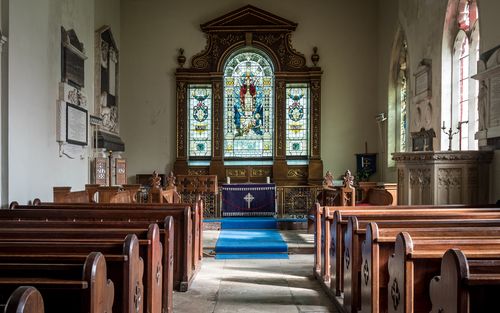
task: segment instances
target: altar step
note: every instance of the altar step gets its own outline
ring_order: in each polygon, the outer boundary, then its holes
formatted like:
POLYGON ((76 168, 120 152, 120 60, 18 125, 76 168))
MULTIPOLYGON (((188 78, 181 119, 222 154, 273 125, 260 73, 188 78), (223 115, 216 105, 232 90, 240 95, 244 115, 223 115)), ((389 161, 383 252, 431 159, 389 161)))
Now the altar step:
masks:
POLYGON ((277 229, 277 221, 273 218, 224 218, 222 221, 222 230, 217 241, 215 249, 216 259, 288 259, 288 246, 277 229))
POLYGON ((277 219, 270 217, 251 217, 237 218, 231 217, 233 218, 223 218, 221 222, 221 226, 222 230, 231 229, 277 229, 277 219))

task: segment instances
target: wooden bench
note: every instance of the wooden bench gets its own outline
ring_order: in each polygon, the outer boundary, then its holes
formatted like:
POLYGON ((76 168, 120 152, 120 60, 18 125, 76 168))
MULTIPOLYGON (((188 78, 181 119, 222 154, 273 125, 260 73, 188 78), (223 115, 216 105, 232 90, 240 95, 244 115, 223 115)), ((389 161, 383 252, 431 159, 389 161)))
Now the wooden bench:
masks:
POLYGON ((500 255, 492 255, 489 252, 485 259, 476 259, 468 258, 460 249, 450 249, 444 255, 441 262, 440 275, 433 278, 429 287, 432 306, 431 313, 446 312, 466 313, 481 312, 493 312, 498 311, 498 296, 500 293, 500 255))
POLYGON ((40 293, 36 288, 29 286, 21 286, 16 289, 10 296, 5 305, 0 305, 0 309, 5 313, 44 313, 44 306, 43 299, 40 293))
MULTIPOLYGON (((137 237, 133 234, 128 234, 124 240, 91 240, 60 241, 44 239, 36 240, 29 238, 24 241, 13 241, 6 239, 0 240, 0 263, 14 263, 21 259, 24 263, 27 259, 31 262, 46 262, 51 259, 64 260, 68 262, 84 260, 91 251, 100 251, 106 258, 108 275, 115 285, 115 298, 114 307, 116 312, 137 313, 143 312, 143 289, 143 274, 144 268, 143 261, 139 256, 139 243, 137 237)), ((14 269, 4 268, 4 272, 0 265, 0 277, 5 277, 14 269)), ((33 270, 33 275, 44 269, 43 265, 33 270)), ((3 280, 0 279, 0 286, 3 280)))
POLYGON ((344 254, 344 236, 347 226, 349 216, 356 216, 361 220, 370 220, 374 218, 389 220, 393 219, 410 218, 413 213, 419 215, 412 219, 433 219, 430 215, 428 217, 420 215, 426 208, 433 216, 437 215, 441 215, 440 219, 450 218, 454 214, 459 214, 458 210, 462 210, 462 215, 466 215, 470 210, 484 210, 483 218, 493 218, 498 217, 499 211, 493 208, 467 208, 460 206, 455 208, 447 206, 446 207, 438 206, 430 207, 420 206, 416 207, 408 206, 390 206, 386 207, 365 207, 361 208, 343 207, 330 207, 318 208, 318 210, 324 210, 326 214, 317 214, 318 218, 321 216, 323 227, 317 227, 316 231, 320 233, 319 237, 323 237, 322 243, 316 242, 315 263, 314 273, 320 280, 331 281, 330 285, 334 293, 339 297, 343 291, 343 269, 345 264, 343 260, 344 254), (331 234, 323 236, 322 233, 331 234), (442 210, 454 210, 448 212, 442 210), (398 211, 398 217, 394 216, 398 211))
MULTIPOLYGON (((100 238, 123 238, 123 233, 130 234, 132 233, 138 236, 140 247, 140 255, 143 259, 145 264, 145 282, 146 308, 153 308, 148 312, 156 312, 156 309, 161 303, 163 312, 173 312, 173 259, 174 246, 173 217, 167 216, 163 223, 153 224, 143 221, 119 222, 115 221, 107 222, 105 221, 97 223, 93 221, 54 221, 26 220, 28 221, 7 220, 3 220, 1 232, 6 236, 17 238, 8 232, 12 230, 16 233, 22 232, 26 229, 27 234, 43 229, 49 232, 56 229, 63 234, 59 236, 54 233, 54 237, 69 237, 63 232, 78 232, 82 230, 87 232, 87 239, 92 240, 100 238), (157 249, 151 250, 149 250, 157 245, 163 250, 158 253, 157 249), (163 276, 158 282, 157 277, 163 271, 163 276), (162 285, 159 291, 157 286, 160 281, 162 285), (166 244, 158 243, 158 237, 166 244), (162 265, 158 266, 158 259, 159 258, 162 265), (156 296, 158 292, 161 292, 161 297, 156 296), (158 225, 162 225, 160 229, 158 233, 158 225), (154 303, 150 306, 149 307, 149 303, 154 303), (146 251, 146 243, 148 243, 146 251), (160 303, 157 302, 161 299, 160 303)), ((75 235, 77 238, 82 235, 75 235)))
MULTIPOLYGON (((94 222, 95 225, 100 225, 106 222, 106 227, 110 227, 114 223, 119 228, 123 228, 123 224, 139 221, 150 223, 157 223, 164 220, 168 216, 172 216, 174 220, 174 287, 181 291, 186 291, 194 278, 197 270, 193 270, 192 264, 193 240, 191 209, 189 206, 179 205, 171 205, 163 204, 159 205, 129 204, 92 204, 87 206, 84 204, 58 204, 56 205, 34 206, 27 206, 13 205, 14 210, 0 210, 0 220, 35 220, 56 221, 56 220, 81 222, 86 221, 94 222)), ((165 242, 162 242, 163 245, 169 245, 165 242)))
MULTIPOLYGON (((32 242, 45 241, 62 241, 75 243, 91 241, 108 242, 112 241, 119 242, 129 234, 134 234, 138 236, 139 240, 139 255, 144 261, 144 270, 143 281, 145 300, 145 311, 152 313, 161 313, 163 308, 162 305, 162 299, 166 299, 165 307, 165 311, 172 312, 172 289, 167 289, 165 297, 162 293, 162 281, 164 277, 169 280, 171 286, 173 277, 172 266, 165 267, 167 276, 163 273, 162 248, 160 241, 160 231, 157 224, 152 224, 146 229, 107 229, 85 228, 68 228, 67 224, 63 224, 51 227, 41 227, 32 223, 28 225, 21 222, 15 222, 19 225, 15 228, 4 228, 0 229, 0 242, 5 241, 28 241, 32 242)), ((173 222, 172 217, 167 217, 165 223, 172 225, 173 222)), ((172 249, 165 251, 165 255, 171 256, 172 249)), ((39 222, 45 225, 46 222, 39 222)), ((173 228, 170 233, 173 235, 173 228)))
POLYGON ((446 251, 451 248, 458 248, 466 255, 471 258, 486 258, 489 256, 497 257, 500 253, 500 239, 488 239, 482 238, 478 239, 458 238, 451 239, 447 238, 441 239, 412 239, 410 235, 406 232, 402 232, 397 237, 395 245, 394 254, 390 256, 388 263, 389 276, 388 291, 388 302, 389 312, 403 312, 407 313, 430 312, 432 308, 429 293, 429 284, 433 277, 440 274, 441 259, 446 251))
MULTIPOLYGON (((331 287, 337 288, 339 280, 344 292, 344 307, 349 311, 356 311, 360 305, 359 288, 360 279, 358 276, 361 266, 361 243, 357 231, 359 226, 356 223, 356 229, 353 229, 353 224, 348 222, 350 218, 355 217, 359 220, 372 221, 395 220, 416 220, 420 219, 427 220, 444 220, 452 218, 468 218, 472 219, 483 218, 496 218, 500 219, 500 212, 498 209, 480 208, 459 208, 455 209, 447 208, 443 209, 439 208, 432 208, 430 209, 421 208, 417 209, 404 209, 361 211, 350 211, 346 214, 346 212, 338 211, 334 212, 334 226, 331 232, 331 243, 327 235, 325 240, 326 244, 334 243, 335 247, 324 253, 331 253, 331 259, 336 260, 330 263, 332 273, 338 273, 340 267, 340 276, 332 275, 331 280, 331 287), (345 232, 341 232, 341 237, 337 238, 337 230, 341 228, 341 224, 347 224, 347 228, 345 232), (339 242, 343 242, 343 250, 338 250, 339 242)), ((325 264, 326 269, 329 264, 325 264)), ((364 231, 362 240, 364 240, 364 231)))
MULTIPOLYGON (((33 295, 33 290, 28 288, 18 289, 19 286, 28 285, 36 287, 44 297, 43 303, 48 312, 62 313, 70 312, 93 313, 112 312, 114 296, 114 283, 107 278, 106 258, 99 252, 93 252, 83 259, 76 260, 54 255, 41 256, 36 260, 29 256, 17 256, 15 260, 11 258, 8 263, 0 262, 0 295, 14 294, 20 303, 30 302, 31 306, 25 309, 35 310, 41 301, 38 295, 33 295), (25 296, 34 297, 34 299, 23 298, 19 293, 25 296)), ((13 313, 18 311, 9 311, 5 308, 5 312, 13 313)), ((10 300, 5 307, 11 307, 10 300)))
MULTIPOLYGON (((97 193, 98 197, 97 203, 137 203, 137 194, 140 188, 140 185, 134 184, 119 186, 102 186, 94 184, 87 184, 84 191, 71 191, 71 187, 53 187, 53 199, 54 203, 91 203, 95 202, 95 196, 97 193)), ((36 198, 32 203, 37 204, 41 203, 40 199, 36 198)))
MULTIPOLYGON (((356 270, 360 279, 360 289, 356 290, 352 290, 347 286, 344 287, 345 295, 349 293, 354 294, 356 292, 361 295, 361 307, 360 312, 366 313, 383 312, 387 312, 387 286, 389 279, 387 266, 389 257, 393 252, 395 240, 398 233, 402 231, 406 231, 416 238, 436 237, 437 236, 445 238, 454 237, 479 237, 498 236, 500 233, 500 219, 495 220, 415 220, 395 221, 371 222, 363 229, 360 222, 359 234, 365 233, 365 239, 361 245, 362 254, 361 261, 356 270)), ((356 218, 352 216, 351 220, 353 225, 357 224, 356 218)))
MULTIPOLYGON (((192 232, 192 246, 193 250, 191 255, 192 259, 191 264, 195 273, 199 270, 203 256, 203 217, 204 203, 198 196, 194 204, 178 203, 174 204, 168 203, 154 204, 156 203, 140 204, 140 208, 157 209, 162 209, 177 208, 180 206, 191 206, 191 218, 192 224, 191 228, 192 232)), ((110 209, 115 209, 138 210, 138 204, 128 205, 123 204, 120 206, 116 206, 112 204, 100 204, 99 208, 103 208, 103 206, 110 209)), ((37 205, 41 205, 45 207, 55 206, 59 206, 62 204, 47 203, 37 202, 37 205)), ((81 204, 76 203, 69 208, 78 207, 87 207, 89 204, 81 204)))

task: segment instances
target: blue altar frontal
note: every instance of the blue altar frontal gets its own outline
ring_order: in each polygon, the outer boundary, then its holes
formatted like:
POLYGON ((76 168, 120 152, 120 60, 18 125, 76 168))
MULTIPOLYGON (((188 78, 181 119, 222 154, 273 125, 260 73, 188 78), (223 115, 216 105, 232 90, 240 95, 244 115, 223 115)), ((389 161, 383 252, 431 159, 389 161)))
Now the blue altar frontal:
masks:
POLYGON ((274 216, 276 212, 276 184, 260 184, 248 183, 246 184, 224 184, 221 186, 222 194, 222 205, 221 209, 223 217, 240 216, 274 216))

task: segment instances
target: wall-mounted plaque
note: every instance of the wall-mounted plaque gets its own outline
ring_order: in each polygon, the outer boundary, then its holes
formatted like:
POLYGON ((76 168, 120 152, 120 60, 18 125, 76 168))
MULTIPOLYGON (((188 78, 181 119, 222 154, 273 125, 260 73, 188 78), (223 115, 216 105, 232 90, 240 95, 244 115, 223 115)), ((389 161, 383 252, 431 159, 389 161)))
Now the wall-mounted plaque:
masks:
POLYGON ((109 26, 104 26, 96 31, 95 43, 95 82, 94 86, 95 98, 95 112, 99 115, 103 123, 99 126, 99 130, 101 130, 118 135, 119 131, 119 103, 118 99, 119 91, 119 83, 118 79, 119 69, 119 51, 109 26))
POLYGON ((84 51, 83 43, 79 41, 78 37, 73 29, 66 31, 63 26, 61 29, 62 55, 62 80, 70 84, 79 88, 84 87, 84 61, 86 58, 84 51))
POLYGON ((118 185, 123 185, 127 184, 127 177, 126 164, 126 160, 124 159, 115 159, 115 184, 118 185))
POLYGON ((88 144, 88 112, 83 108, 66 102, 66 142, 76 145, 85 146, 88 144))
POLYGON ((417 103, 423 100, 429 99, 432 95, 432 81, 431 60, 427 59, 423 59, 420 63, 417 69, 415 76, 415 102, 417 103))

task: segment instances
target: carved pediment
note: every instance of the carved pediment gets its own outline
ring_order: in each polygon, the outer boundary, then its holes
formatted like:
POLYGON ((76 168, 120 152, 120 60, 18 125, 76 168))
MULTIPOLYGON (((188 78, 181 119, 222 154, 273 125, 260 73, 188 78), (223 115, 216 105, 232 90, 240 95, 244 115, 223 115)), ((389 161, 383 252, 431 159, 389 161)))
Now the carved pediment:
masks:
POLYGON ((201 29, 205 32, 222 31, 249 30, 254 31, 293 31, 297 28, 297 23, 292 22, 264 10, 255 7, 251 5, 248 5, 233 11, 213 20, 201 25, 201 29))

